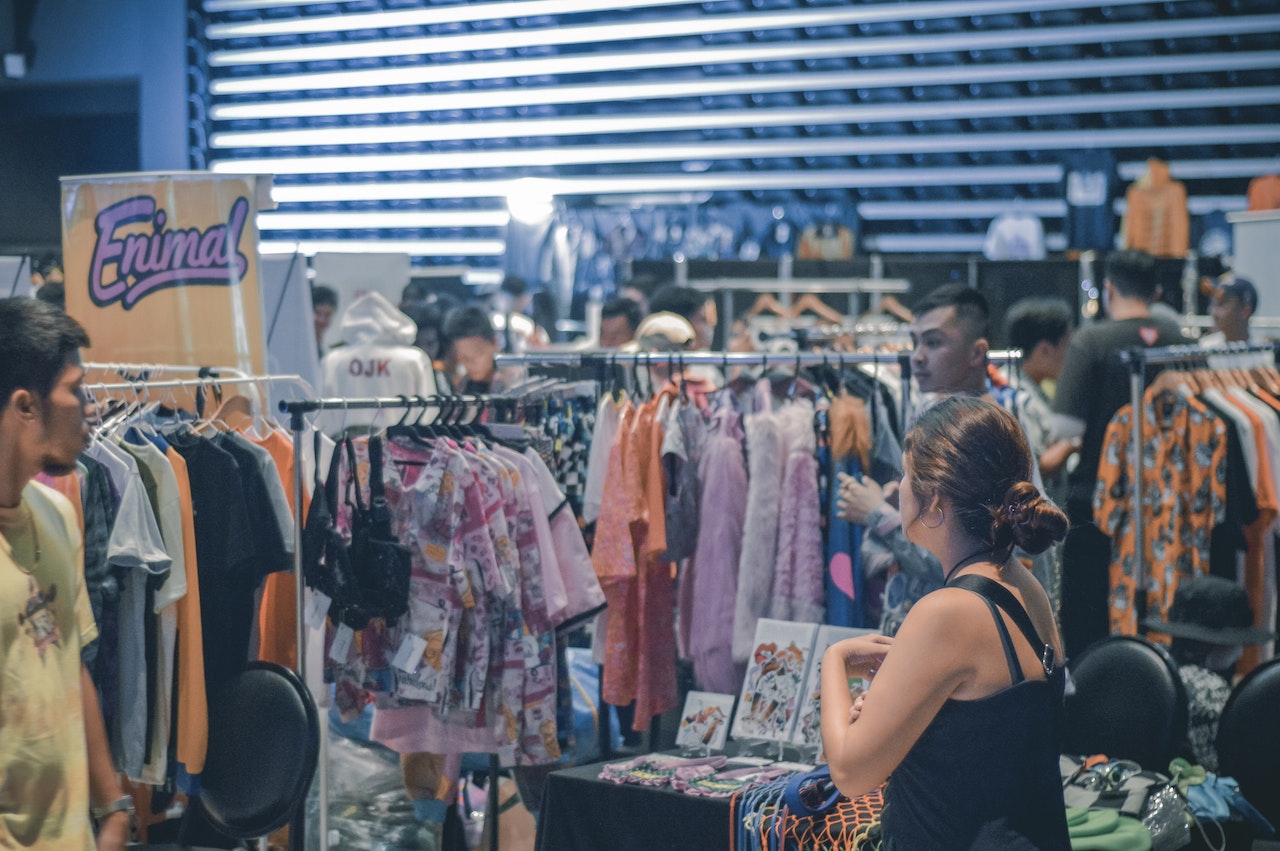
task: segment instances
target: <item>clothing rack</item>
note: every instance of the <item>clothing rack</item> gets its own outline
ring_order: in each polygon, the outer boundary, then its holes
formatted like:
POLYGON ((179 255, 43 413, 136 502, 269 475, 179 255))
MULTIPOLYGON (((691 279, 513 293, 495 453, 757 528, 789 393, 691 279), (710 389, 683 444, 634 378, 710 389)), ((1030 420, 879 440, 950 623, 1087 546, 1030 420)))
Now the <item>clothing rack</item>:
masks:
POLYGON ((1135 505, 1131 520, 1136 543, 1134 561, 1135 597, 1134 604, 1137 621, 1141 625, 1146 609, 1143 521, 1141 508, 1143 461, 1143 430, 1142 399, 1146 389, 1146 367, 1155 365, 1204 364, 1208 357, 1266 352, 1275 355, 1280 349, 1280 344, 1272 343, 1260 344, 1232 343, 1224 346, 1209 348, 1192 344, 1149 348, 1136 347, 1119 352, 1121 361, 1130 367, 1130 386, 1132 417, 1131 460, 1131 479, 1134 485, 1135 505))
MULTIPOLYGON (((263 383, 288 382, 295 383, 306 392, 311 392, 311 384, 297 374, 247 375, 234 368, 149 363, 85 362, 81 366, 87 371, 117 372, 125 380, 117 382, 84 384, 84 389, 90 393, 136 392, 140 390, 193 388, 200 389, 220 385, 257 385, 263 383), (152 379, 152 374, 159 376, 170 374, 187 375, 196 374, 196 378, 152 379)), ((291 846, 295 848, 305 847, 304 819, 301 810, 293 821, 291 832, 291 846)), ((301 528, 295 524, 294 537, 296 577, 301 588, 300 554, 301 544, 301 528)), ((300 510, 302 496, 296 487, 301 470, 295 472, 295 499, 300 510)), ((300 642, 296 673, 303 678, 301 646, 300 642)), ((298 607, 298 637, 303 635, 302 617, 304 611, 298 607)), ((298 442, 295 435, 294 448, 294 464, 299 465, 298 442)), ((259 844, 265 848, 265 836, 259 844)))
MULTIPOLYGON (((299 675, 305 679, 305 658, 306 636, 302 545, 304 478, 302 459, 304 434, 307 427, 305 414, 330 410, 402 410, 408 412, 416 409, 449 405, 483 406, 493 401, 489 396, 456 395, 376 397, 362 398, 328 398, 279 401, 279 411, 290 414, 290 427, 293 437, 294 467, 294 569, 296 581, 297 639, 297 664, 299 675)), ((328 851, 328 736, 326 723, 321 723, 319 785, 319 814, 317 831, 320 851, 328 851)), ((490 851, 498 851, 498 758, 496 754, 489 759, 489 787, 486 804, 486 823, 490 829, 490 851)))
POLYGON ((190 365, 158 364, 152 363, 94 362, 83 362, 82 367, 87 371, 111 371, 130 374, 137 373, 148 375, 154 373, 158 375, 171 374, 207 374, 213 376, 244 376, 237 368, 225 367, 205 367, 190 365))

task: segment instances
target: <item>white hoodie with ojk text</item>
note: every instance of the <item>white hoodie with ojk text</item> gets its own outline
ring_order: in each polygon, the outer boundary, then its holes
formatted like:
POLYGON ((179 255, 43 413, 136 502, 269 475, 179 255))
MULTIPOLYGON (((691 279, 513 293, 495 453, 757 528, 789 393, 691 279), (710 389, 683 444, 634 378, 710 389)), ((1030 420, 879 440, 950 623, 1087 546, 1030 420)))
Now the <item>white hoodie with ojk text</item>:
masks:
MULTIPOLYGON (((368 292, 357 297, 342 315, 340 328, 343 345, 330 350, 323 358, 321 368, 324 394, 328 397, 358 398, 408 396, 434 396, 436 392, 433 367, 426 353, 413 345, 418 330, 414 321, 377 292, 368 292)), ((401 419, 405 411, 372 410, 326 411, 317 422, 326 433, 332 434, 354 425, 389 426, 401 419)))

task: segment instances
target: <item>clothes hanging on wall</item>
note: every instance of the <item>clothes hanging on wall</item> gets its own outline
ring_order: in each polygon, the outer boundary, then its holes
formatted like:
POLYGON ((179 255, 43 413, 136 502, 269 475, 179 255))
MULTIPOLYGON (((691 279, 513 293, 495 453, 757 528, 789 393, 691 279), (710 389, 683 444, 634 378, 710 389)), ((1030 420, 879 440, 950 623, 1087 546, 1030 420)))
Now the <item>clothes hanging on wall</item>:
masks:
POLYGON ((1168 164, 1158 159, 1149 159, 1146 173, 1126 190, 1127 211, 1121 222, 1121 241, 1124 248, 1144 251, 1157 257, 1185 257, 1189 243, 1189 218, 1186 189, 1182 183, 1171 178, 1168 164))
POLYGON ((984 243, 983 253, 987 260, 1041 260, 1046 256, 1045 239, 1043 225, 1039 218, 1024 211, 1015 209, 1001 214, 992 221, 988 229, 984 243))
POLYGON ((1064 169, 1064 183, 1063 190, 1067 206, 1064 228, 1068 247, 1077 250, 1107 251, 1113 247, 1116 230, 1112 201, 1117 180, 1115 158, 1109 150, 1085 150, 1065 154, 1062 158, 1064 169))
POLYGON ((1250 182, 1247 189, 1247 195, 1248 211, 1263 211, 1280 209, 1280 175, 1274 174, 1256 176, 1250 182))

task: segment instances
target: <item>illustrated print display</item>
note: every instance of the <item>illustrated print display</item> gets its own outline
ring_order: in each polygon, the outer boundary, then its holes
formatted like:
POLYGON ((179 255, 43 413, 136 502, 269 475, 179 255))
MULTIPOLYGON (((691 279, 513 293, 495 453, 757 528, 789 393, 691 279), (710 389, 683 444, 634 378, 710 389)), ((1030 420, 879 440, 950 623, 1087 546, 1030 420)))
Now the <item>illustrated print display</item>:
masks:
POLYGON ((705 748, 718 751, 723 749, 729 730, 729 723, 732 716, 734 696, 697 691, 690 691, 686 699, 675 744, 683 748, 705 748))
POLYGON ((768 619, 759 619, 747 671, 731 731, 733 738, 789 742, 800 705, 800 697, 818 628, 816 624, 793 623, 768 619))
MULTIPOLYGON (((820 716, 821 666, 823 657, 827 649, 836 642, 861 635, 872 634, 875 630, 823 625, 818 631, 811 662, 801 694, 801 703, 791 742, 801 748, 821 748, 820 716)), ((849 678, 850 688, 855 697, 867 688, 868 682, 858 678, 849 678)))

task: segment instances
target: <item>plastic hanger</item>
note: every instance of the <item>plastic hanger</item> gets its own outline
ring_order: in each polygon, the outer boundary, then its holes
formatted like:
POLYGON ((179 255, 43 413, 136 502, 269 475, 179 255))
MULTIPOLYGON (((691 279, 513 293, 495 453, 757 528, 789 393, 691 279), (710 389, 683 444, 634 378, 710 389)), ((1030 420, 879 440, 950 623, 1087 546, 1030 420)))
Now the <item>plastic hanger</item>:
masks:
POLYGON ((806 311, 816 315, 821 319, 834 324, 844 323, 845 316, 825 303, 815 293, 804 293, 791 305, 790 318, 800 318, 806 311))
POLYGON ((782 318, 792 318, 792 314, 784 307, 772 293, 761 293, 746 314, 748 318, 761 315, 766 313, 770 313, 782 318))

